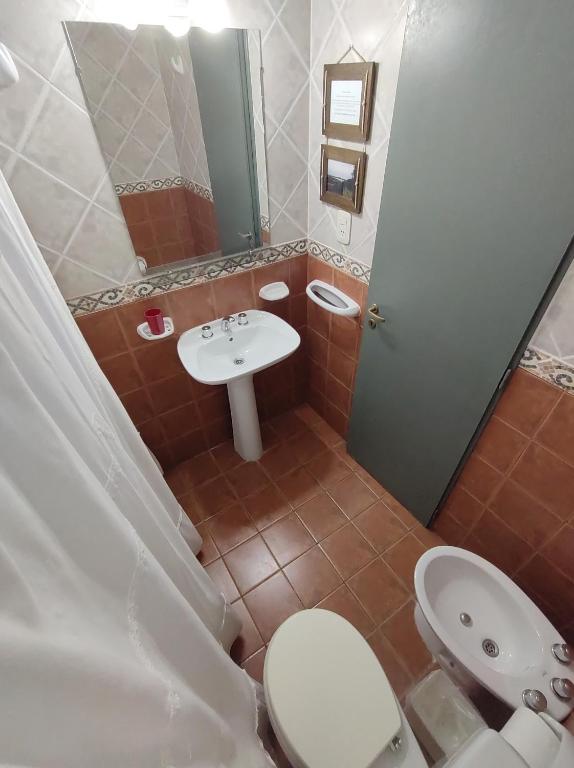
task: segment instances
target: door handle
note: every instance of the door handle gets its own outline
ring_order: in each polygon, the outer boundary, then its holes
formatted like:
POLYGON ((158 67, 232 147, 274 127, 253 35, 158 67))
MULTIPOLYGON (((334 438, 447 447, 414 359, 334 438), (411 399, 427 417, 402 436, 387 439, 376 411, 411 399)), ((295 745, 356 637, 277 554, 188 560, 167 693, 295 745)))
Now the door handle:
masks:
POLYGON ((379 314, 379 307, 377 304, 373 304, 368 307, 368 313, 369 317, 368 322, 370 328, 374 329, 379 323, 385 323, 385 318, 379 314))

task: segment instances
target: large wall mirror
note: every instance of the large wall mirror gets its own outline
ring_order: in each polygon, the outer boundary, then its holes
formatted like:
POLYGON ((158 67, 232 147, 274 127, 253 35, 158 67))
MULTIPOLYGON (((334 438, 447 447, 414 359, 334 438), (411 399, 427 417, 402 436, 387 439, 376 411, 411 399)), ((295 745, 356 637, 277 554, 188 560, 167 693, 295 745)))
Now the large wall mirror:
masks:
POLYGON ((134 31, 113 24, 89 22, 65 22, 65 29, 93 124, 142 272, 164 270, 175 262, 203 260, 238 253, 270 242, 260 32, 255 30, 226 29, 215 35, 195 27, 179 38, 160 26, 141 25, 134 31))

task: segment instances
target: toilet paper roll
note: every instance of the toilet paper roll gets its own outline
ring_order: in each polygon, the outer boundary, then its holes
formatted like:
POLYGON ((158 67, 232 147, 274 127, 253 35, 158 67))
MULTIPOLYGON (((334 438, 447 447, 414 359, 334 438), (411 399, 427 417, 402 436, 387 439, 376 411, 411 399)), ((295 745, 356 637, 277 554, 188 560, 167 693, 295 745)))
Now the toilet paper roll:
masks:
POLYGON ((520 708, 512 716, 500 732, 501 736, 515 749, 530 768, 547 768, 551 765, 560 745, 559 739, 549 726, 534 712, 525 708, 520 708))

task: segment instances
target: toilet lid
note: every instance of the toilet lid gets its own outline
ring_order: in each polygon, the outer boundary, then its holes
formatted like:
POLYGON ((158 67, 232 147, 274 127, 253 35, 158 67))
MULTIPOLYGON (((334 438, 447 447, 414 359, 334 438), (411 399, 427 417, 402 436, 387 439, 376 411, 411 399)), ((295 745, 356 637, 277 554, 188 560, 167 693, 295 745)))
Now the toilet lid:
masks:
POLYGON ((298 612, 281 625, 272 638, 265 658, 264 684, 269 712, 278 737, 307 768, 367 768, 385 748, 401 728, 401 719, 394 693, 378 660, 366 641, 350 623, 335 613, 320 609, 298 612))

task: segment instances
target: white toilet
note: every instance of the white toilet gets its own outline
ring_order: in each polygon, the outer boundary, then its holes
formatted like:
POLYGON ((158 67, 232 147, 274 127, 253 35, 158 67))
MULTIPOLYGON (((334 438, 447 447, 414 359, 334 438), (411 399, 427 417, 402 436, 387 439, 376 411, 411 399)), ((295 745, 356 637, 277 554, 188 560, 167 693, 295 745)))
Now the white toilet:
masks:
MULTIPOLYGON (((339 615, 320 609, 309 609, 293 615, 278 628, 269 644, 264 667, 264 687, 270 720, 280 745, 294 768, 426 768, 427 763, 379 662, 369 645, 355 628, 339 615)), ((545 720, 528 710, 517 711, 501 732, 485 729, 476 734, 446 763, 451 768, 565 768, 574 766, 574 737, 548 716, 545 720)))

